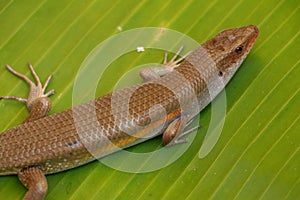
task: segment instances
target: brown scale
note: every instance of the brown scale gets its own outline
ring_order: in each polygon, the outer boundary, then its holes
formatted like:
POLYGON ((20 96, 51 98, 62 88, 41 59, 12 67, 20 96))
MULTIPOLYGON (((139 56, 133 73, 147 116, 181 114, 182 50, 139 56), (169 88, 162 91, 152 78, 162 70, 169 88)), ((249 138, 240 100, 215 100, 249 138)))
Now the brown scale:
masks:
POLYGON ((160 105, 165 109, 167 113, 170 113, 173 109, 177 108, 174 106, 178 105, 178 101, 172 91, 166 87, 162 85, 160 85, 156 83, 149 83, 143 85, 136 90, 134 92, 130 98, 129 111, 132 118, 134 118, 139 126, 144 126, 148 125, 151 121, 149 114, 150 109, 155 105, 160 105))

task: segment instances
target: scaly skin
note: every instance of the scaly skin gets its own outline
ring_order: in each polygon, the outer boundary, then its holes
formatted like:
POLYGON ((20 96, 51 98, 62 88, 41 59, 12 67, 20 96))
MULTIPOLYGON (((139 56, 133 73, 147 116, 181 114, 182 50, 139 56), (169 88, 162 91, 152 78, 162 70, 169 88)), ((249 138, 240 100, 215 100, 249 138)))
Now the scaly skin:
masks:
MULTIPOLYGON (((79 166, 101 157, 116 151, 120 148, 124 148, 146 140, 144 137, 152 134, 151 138, 163 132, 163 130, 153 135, 153 130, 166 121, 168 124, 188 108, 195 95, 199 101, 198 113, 222 90, 246 57, 253 45, 258 35, 258 29, 254 26, 247 26, 242 28, 229 29, 221 32, 189 54, 183 62, 172 72, 158 79, 146 82, 142 84, 119 90, 73 108, 35 120, 41 116, 39 107, 31 109, 30 117, 22 124, 0 134, 0 175, 17 174, 22 170, 32 166, 37 167, 45 174, 54 173, 79 166), (220 80, 225 84, 216 86, 214 80, 220 80), (149 115, 149 108, 152 108, 152 116, 149 115), (215 90, 213 95, 209 93, 211 89, 215 90), (161 107, 152 107, 155 105, 161 105, 161 107), (162 107, 166 114, 162 114, 162 107)), ((43 97, 43 101, 50 103, 47 97, 43 97)))

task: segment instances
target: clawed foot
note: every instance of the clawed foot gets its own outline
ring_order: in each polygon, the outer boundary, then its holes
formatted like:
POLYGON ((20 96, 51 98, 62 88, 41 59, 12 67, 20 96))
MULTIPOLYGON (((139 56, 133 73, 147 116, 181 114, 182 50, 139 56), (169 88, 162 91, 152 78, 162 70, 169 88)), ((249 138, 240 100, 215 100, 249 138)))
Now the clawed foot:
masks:
POLYGON ((183 50, 183 46, 182 45, 170 61, 168 61, 168 54, 166 51, 165 54, 163 64, 166 67, 170 67, 175 68, 179 66, 181 61, 183 61, 185 59, 186 55, 182 57, 179 59, 177 59, 179 55, 182 51, 183 50))
POLYGON ((200 126, 198 125, 184 132, 182 132, 184 128, 188 126, 192 121, 192 117, 191 119, 190 116, 184 116, 180 118, 178 118, 176 119, 169 124, 165 131, 164 131, 162 140, 164 145, 166 146, 170 146, 174 145, 188 142, 188 139, 186 138, 182 138, 189 134, 198 129, 200 126))
POLYGON ((179 55, 182 51, 183 50, 183 46, 181 46, 174 56, 169 62, 168 59, 168 54, 166 51, 164 58, 163 64, 159 66, 148 68, 143 69, 140 71, 140 75, 144 81, 149 81, 153 80, 158 79, 163 76, 173 71, 174 69, 175 68, 179 66, 181 61, 185 59, 186 56, 181 57, 183 58, 177 59, 179 55))
POLYGON ((19 73, 12 68, 11 66, 7 65, 6 66, 6 67, 11 73, 20 78, 24 80, 30 87, 30 91, 27 99, 13 96, 4 96, 0 97, 0 100, 5 99, 9 100, 13 100, 21 102, 26 104, 28 109, 30 110, 32 103, 32 102, 38 98, 44 97, 48 97, 54 94, 54 90, 53 89, 46 93, 45 92, 46 89, 52 77, 51 75, 48 77, 44 85, 44 87, 42 84, 38 76, 34 70, 31 64, 29 62, 29 68, 36 82, 37 83, 35 83, 29 79, 29 78, 24 75, 19 73))
POLYGON ((184 132, 179 134, 179 135, 174 138, 173 139, 173 140, 166 144, 164 145, 167 146, 171 146, 175 145, 189 142, 189 139, 187 138, 182 138, 185 136, 200 128, 200 126, 198 125, 184 132))

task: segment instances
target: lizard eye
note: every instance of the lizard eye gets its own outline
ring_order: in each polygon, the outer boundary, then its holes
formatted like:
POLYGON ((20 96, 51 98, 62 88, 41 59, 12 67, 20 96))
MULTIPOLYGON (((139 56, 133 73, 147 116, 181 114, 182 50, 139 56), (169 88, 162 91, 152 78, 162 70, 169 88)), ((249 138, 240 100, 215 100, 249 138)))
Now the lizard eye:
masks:
POLYGON ((235 49, 235 53, 239 54, 243 51, 244 47, 242 44, 241 46, 239 46, 235 49))

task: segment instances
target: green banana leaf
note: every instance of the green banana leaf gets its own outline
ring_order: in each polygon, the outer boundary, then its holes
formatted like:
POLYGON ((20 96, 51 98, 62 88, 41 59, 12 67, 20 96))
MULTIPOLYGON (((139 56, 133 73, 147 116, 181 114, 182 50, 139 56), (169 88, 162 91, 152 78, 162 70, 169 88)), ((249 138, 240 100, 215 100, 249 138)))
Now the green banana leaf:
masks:
MULTIPOLYGON (((199 158, 199 152, 210 124, 211 114, 211 105, 202 111, 199 123, 201 128, 189 137, 195 137, 181 156, 167 166, 153 171, 141 173, 127 172, 113 168, 98 161, 67 171, 47 176, 49 187, 46 199, 207 199, 300 199, 300 56, 299 50, 300 42, 300 3, 296 0, 267 0, 237 1, 171 0, 161 1, 157 0, 75 1, 63 0, 57 1, 13 0, 0 0, 0 96, 11 95, 26 97, 29 88, 24 82, 11 75, 5 68, 4 64, 9 64, 18 71, 30 76, 26 63, 30 61, 43 81, 52 73, 54 77, 48 88, 55 89, 56 94, 52 96, 53 105, 52 114, 74 106, 74 85, 79 70, 94 48, 110 37, 132 29, 147 27, 156 27, 162 30, 168 29, 176 31, 200 43, 205 41, 224 29, 252 24, 258 26, 260 34, 251 52, 238 72, 226 88, 226 118, 219 140, 212 150, 203 158, 199 158)), ((162 62, 164 50, 146 48, 144 52, 131 51, 114 60, 103 73, 96 89, 96 95, 100 96, 114 90, 115 87, 138 83, 140 79, 136 70, 125 81, 117 83, 128 72, 144 64, 162 62)), ((23 104, 11 101, 1 101, 0 106, 0 131, 16 126, 27 116, 28 112, 23 104)), ((26 191, 16 176, 1 176, 0 181, 0 199, 22 199, 26 191)), ((161 147, 161 138, 156 138, 129 149, 130 152, 150 152, 161 147)), ((116 51, 131 42, 129 37, 124 43, 113 45, 116 51)), ((174 42, 165 38, 173 50, 182 44, 174 42)), ((112 155, 115 160, 124 159, 122 152, 112 155)), ((87 98, 89 91, 82 90, 82 99, 87 98)), ((151 166, 152 162, 137 163, 151 166)), ((170 148, 182 148, 178 145, 170 148)), ((139 39, 138 35, 131 40, 139 39)), ((190 48, 185 48, 185 54, 190 48)))

